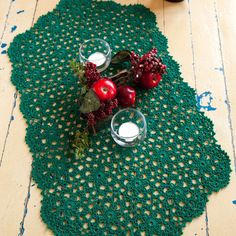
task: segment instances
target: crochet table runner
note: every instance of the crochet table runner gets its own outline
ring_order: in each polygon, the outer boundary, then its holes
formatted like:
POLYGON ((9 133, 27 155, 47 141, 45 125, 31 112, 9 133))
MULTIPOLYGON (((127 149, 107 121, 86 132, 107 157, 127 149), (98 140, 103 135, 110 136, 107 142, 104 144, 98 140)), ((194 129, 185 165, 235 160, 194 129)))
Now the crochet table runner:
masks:
MULTIPOLYGON (((228 157, 214 138, 213 123, 196 108, 195 92, 181 77, 178 65, 168 53, 166 39, 157 28, 155 15, 146 8, 140 5, 122 6, 113 2, 100 2, 88 0, 61 0, 55 9, 39 19, 31 29, 15 38, 9 49, 8 54, 12 63, 12 81, 21 95, 21 103, 20 108, 28 124, 26 141, 33 155, 32 174, 33 178, 41 190, 42 199, 41 218, 56 235, 142 235, 181 235, 184 226, 194 218, 202 214, 209 195, 228 185, 230 170, 230 162, 228 157), (137 105, 147 118, 148 130, 147 137, 141 145, 131 148, 122 148, 112 140, 109 127, 92 136, 90 148, 86 150, 84 158, 77 158, 71 150, 71 144, 75 131, 84 126, 84 122, 79 115, 78 96, 80 85, 69 66, 69 61, 78 57, 79 44, 92 37, 105 39, 110 45, 114 54, 121 49, 130 49, 142 54, 150 50, 153 46, 157 48, 169 70, 158 87, 149 91, 145 90, 138 91, 137 105)), ((114 73, 115 68, 110 67, 104 74, 114 73)))

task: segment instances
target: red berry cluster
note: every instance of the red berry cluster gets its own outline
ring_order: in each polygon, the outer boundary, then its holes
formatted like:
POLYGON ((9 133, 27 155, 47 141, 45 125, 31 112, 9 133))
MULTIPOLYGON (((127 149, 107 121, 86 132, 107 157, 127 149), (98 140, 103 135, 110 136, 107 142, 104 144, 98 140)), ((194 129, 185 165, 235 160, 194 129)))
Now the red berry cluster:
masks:
POLYGON ((112 115, 113 108, 114 109, 118 107, 118 101, 115 97, 115 99, 104 102, 102 102, 100 108, 98 110, 91 112, 87 114, 87 118, 88 126, 93 126, 99 121, 111 115, 112 115))
MULTIPOLYGON (((87 62, 84 67, 84 78, 86 78, 84 82, 89 90, 93 90, 96 95, 97 95, 99 100, 100 100, 100 107, 96 110, 88 113, 84 113, 82 114, 87 121, 88 126, 93 127, 99 121, 111 115, 114 108, 118 107, 118 101, 117 99, 113 97, 109 97, 105 99, 101 97, 104 94, 101 94, 103 89, 101 88, 102 84, 104 85, 110 79, 103 77, 102 78, 100 74, 97 70, 96 65, 90 62, 87 62)), ((115 92, 116 94, 116 89, 115 92)))
POLYGON ((82 77, 81 81, 86 89, 82 103, 80 107, 80 111, 85 119, 87 120, 87 124, 95 131, 94 127, 98 121, 102 120, 112 115, 113 110, 119 106, 124 107, 134 106, 135 102, 136 92, 134 88, 128 85, 129 82, 134 81, 136 85, 146 89, 150 89, 157 86, 162 78, 162 76, 166 71, 166 67, 162 62, 161 58, 157 58, 157 49, 155 48, 142 56, 137 55, 136 53, 125 50, 119 52, 113 57, 117 60, 121 58, 125 59, 124 61, 130 60, 131 64, 131 68, 128 70, 119 72, 119 73, 109 78, 105 77, 101 77, 100 73, 98 72, 95 64, 88 62, 84 65, 76 62, 72 62, 71 66, 80 78, 82 77))
POLYGON ((159 74, 160 76, 165 73, 166 73, 166 65, 163 64, 161 58, 158 58, 157 55, 157 50, 158 49, 154 48, 152 50, 140 57, 135 53, 133 52, 131 53, 130 60, 132 65, 131 69, 134 75, 134 79, 136 82, 142 77, 143 73, 147 72, 159 74))
POLYGON ((94 83, 95 82, 102 78, 101 77, 100 73, 97 71, 96 66, 94 63, 88 62, 87 61, 85 68, 85 76, 87 80, 87 84, 90 89, 91 87, 94 83))

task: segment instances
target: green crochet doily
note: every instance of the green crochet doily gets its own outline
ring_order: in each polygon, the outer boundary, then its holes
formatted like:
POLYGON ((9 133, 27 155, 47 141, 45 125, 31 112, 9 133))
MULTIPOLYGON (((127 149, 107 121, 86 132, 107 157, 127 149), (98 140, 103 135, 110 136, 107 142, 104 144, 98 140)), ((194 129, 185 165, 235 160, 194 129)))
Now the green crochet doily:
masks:
MULTIPOLYGON (((12 81, 21 95, 21 103, 20 108, 28 124, 26 141, 33 155, 32 174, 43 196, 41 214, 44 221, 56 235, 131 235, 161 235, 180 235, 186 223, 203 213, 208 195, 226 186, 229 182, 230 162, 228 157, 215 140, 212 122, 196 109, 195 91, 186 84, 181 77, 178 65, 167 52, 167 41, 156 26, 155 15, 141 5, 123 6, 110 1, 100 2, 85 0, 61 0, 56 9, 41 18, 31 29, 15 38, 9 49, 8 54, 12 63, 12 81), (91 138, 91 147, 86 152, 86 158, 77 159, 71 151, 71 142, 74 132, 85 125, 78 112, 78 91, 79 85, 69 66, 69 61, 78 57, 78 49, 81 42, 92 37, 103 38, 109 43, 114 53, 123 49, 130 49, 142 54, 156 46, 168 68, 168 73, 157 88, 148 91, 144 90, 137 91, 138 95, 137 104, 147 118, 148 128, 147 138, 141 145, 134 148, 122 148, 116 145, 111 137, 109 127, 91 138)), ((113 73, 116 68, 110 68, 106 73, 113 73)))

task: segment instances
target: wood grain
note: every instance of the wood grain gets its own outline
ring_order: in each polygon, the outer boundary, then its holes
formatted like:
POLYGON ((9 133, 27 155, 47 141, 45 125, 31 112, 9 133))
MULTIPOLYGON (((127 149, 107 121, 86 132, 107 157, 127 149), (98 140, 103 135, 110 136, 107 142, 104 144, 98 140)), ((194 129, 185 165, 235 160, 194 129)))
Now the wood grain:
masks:
MULTIPOLYGON (((124 4, 142 4, 149 8, 156 14, 159 28, 168 38, 170 52, 180 64, 183 77, 198 93, 198 101, 205 113, 213 122, 215 126, 216 138, 230 156, 232 171, 230 184, 224 189, 218 193, 211 195, 203 215, 193 220, 184 230, 184 235, 210 235, 219 236, 223 235, 232 236, 236 235, 236 226, 234 222, 236 218, 236 204, 232 204, 236 199, 235 153, 236 111, 236 53, 235 49, 236 27, 235 19, 236 5, 235 0, 206 0, 202 1, 196 0, 188 0, 178 3, 172 3, 161 0, 119 0, 118 2, 124 4)), ((26 125, 19 108, 20 98, 10 81, 11 67, 8 57, 4 52, 8 47, 14 36, 30 28, 35 21, 41 16, 54 8, 60 0, 34 0, 30 1, 20 0, 15 1, 9 0, 0 2, 0 194, 0 235, 6 236, 17 235, 25 235, 48 236, 53 234, 42 221, 40 217, 40 191, 31 180, 31 166, 32 158, 28 148, 24 141, 26 125)))

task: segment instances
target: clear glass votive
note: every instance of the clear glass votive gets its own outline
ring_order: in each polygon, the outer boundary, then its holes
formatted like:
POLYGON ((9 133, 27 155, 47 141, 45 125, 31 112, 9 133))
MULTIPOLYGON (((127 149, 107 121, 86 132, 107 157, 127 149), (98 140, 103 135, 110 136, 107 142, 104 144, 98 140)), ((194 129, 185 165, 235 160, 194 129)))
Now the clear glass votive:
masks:
POLYGON ((105 41, 101 39, 97 38, 94 38, 92 39, 87 40, 83 43, 82 43, 79 49, 79 52, 80 62, 84 63, 89 62, 96 64, 97 68, 98 71, 101 72, 105 70, 109 65, 111 60, 111 50, 109 44, 105 41))
POLYGON ((127 108, 119 111, 114 115, 111 121, 111 134, 115 142, 121 146, 126 147, 131 147, 139 144, 146 137, 147 127, 146 121, 144 115, 139 111, 135 109, 131 108, 127 108))

